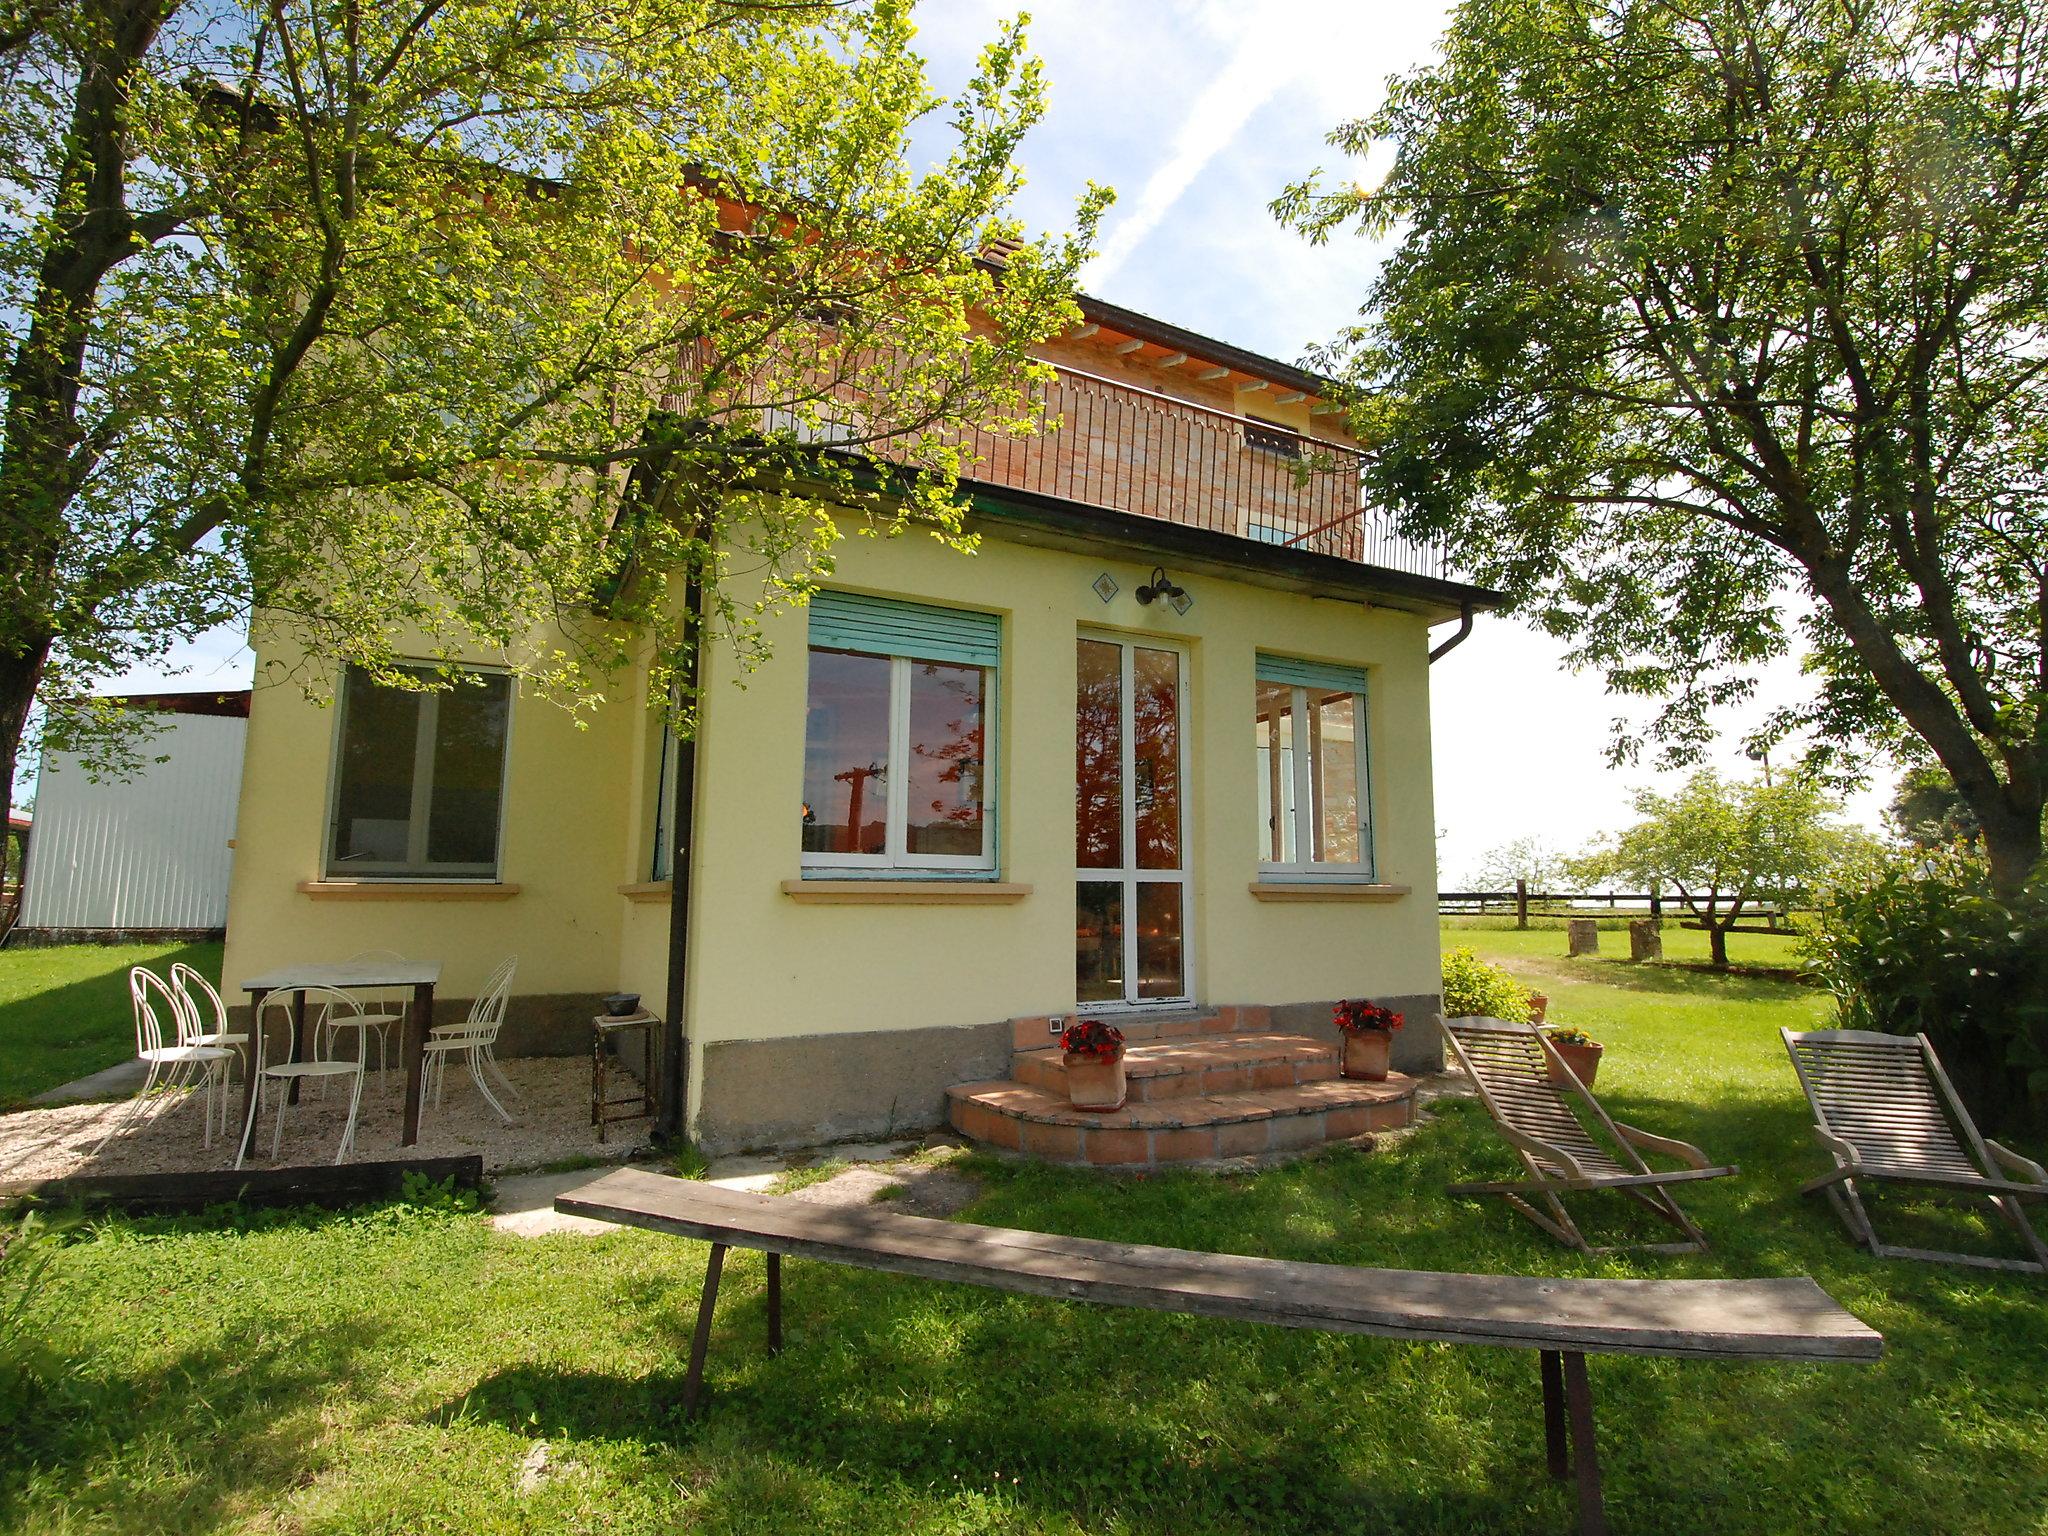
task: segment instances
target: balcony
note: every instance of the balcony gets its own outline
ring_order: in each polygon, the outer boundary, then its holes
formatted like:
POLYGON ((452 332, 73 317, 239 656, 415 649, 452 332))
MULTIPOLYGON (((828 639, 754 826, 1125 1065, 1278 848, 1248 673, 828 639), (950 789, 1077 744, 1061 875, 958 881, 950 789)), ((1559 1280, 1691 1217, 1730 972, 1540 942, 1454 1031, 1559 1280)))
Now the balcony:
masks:
POLYGON ((1018 439, 977 436, 968 444, 982 462, 966 474, 987 485, 1341 558, 1373 567, 1442 580, 1453 579, 1443 547, 1401 537, 1390 514, 1363 502, 1359 482, 1360 452, 1288 430, 1081 372, 1063 370, 1041 390, 1048 417, 1058 428, 1041 437, 1018 439))

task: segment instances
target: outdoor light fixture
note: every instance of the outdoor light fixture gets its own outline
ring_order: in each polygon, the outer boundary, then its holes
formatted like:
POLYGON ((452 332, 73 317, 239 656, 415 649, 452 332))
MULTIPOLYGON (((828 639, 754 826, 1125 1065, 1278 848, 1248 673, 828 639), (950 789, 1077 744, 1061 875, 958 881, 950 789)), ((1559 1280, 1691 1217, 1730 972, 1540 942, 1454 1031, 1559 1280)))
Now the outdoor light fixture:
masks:
POLYGON ((1135 595, 1140 605, 1148 605, 1161 598, 1167 599, 1177 612, 1184 615, 1192 605, 1192 599, 1183 588, 1171 582, 1162 567, 1155 567, 1149 582, 1136 590, 1135 595))

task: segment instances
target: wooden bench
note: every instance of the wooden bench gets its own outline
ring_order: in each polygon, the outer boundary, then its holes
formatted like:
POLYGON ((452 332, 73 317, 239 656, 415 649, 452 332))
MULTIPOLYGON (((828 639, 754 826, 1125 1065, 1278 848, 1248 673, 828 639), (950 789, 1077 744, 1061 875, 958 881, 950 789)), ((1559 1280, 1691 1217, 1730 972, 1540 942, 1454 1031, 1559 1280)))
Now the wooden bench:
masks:
POLYGON ((1585 1355, 1594 1353, 1809 1362, 1870 1361, 1881 1354, 1882 1339, 1807 1278, 1740 1280, 1610 1280, 1430 1273, 1296 1262, 1086 1239, 914 1217, 868 1208, 829 1207, 734 1191, 634 1169, 619 1169, 556 1198, 561 1212, 707 1240, 711 1246, 683 1390, 684 1416, 696 1413, 722 1265, 729 1247, 759 1250, 767 1256, 767 1343, 772 1354, 781 1348, 781 1259, 784 1255, 1036 1295, 1301 1328, 1539 1351, 1549 1470, 1558 1479, 1576 1474, 1579 1530, 1587 1536, 1606 1532, 1585 1355))

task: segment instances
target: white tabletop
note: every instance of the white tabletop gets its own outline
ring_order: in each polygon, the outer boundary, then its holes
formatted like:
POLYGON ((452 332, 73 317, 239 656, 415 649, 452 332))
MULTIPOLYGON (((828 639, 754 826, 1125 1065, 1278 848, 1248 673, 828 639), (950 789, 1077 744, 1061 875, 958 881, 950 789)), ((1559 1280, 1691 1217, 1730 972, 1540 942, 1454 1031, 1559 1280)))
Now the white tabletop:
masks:
POLYGON ((309 987, 328 987, 342 989, 437 985, 442 965, 437 961, 369 961, 287 966, 244 981, 242 991, 289 991, 309 987))

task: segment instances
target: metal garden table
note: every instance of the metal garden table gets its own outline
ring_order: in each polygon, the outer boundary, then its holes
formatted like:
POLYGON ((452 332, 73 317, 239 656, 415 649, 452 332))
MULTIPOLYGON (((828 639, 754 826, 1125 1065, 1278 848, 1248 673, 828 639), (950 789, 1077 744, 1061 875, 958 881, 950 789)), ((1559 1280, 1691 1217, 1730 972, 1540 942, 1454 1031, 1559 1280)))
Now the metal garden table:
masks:
MULTIPOLYGON (((417 1144, 425 1042, 433 1017, 434 993, 442 969, 439 961, 401 961, 363 961, 285 966, 244 981, 241 988, 250 995, 252 1040, 241 1113, 244 1125, 238 1154, 245 1156, 251 1125, 250 1112, 257 1083, 255 1025, 265 997, 274 992, 295 993, 290 1060, 303 1060, 308 1045, 305 989, 324 986, 344 991, 408 988, 413 992, 401 1049, 406 1075, 401 1146, 417 1144)), ((295 1101, 299 1084, 292 1083, 290 1093, 295 1101)))

